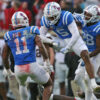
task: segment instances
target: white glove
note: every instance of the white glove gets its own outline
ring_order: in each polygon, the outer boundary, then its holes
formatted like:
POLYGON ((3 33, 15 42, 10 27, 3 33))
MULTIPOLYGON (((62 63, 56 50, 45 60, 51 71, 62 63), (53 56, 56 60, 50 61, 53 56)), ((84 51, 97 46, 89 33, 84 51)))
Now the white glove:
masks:
POLYGON ((48 58, 44 63, 44 68, 50 75, 52 71, 53 72, 54 72, 53 67, 50 63, 48 58))
POLYGON ((96 79, 91 79, 91 85, 92 89, 94 89, 98 87, 100 88, 100 86, 98 86, 95 80, 96 79))
POLYGON ((50 65, 50 71, 53 72, 54 72, 54 68, 53 65, 50 65))
POLYGON ((5 77, 10 76, 14 73, 9 69, 8 70, 4 68, 3 73, 3 74, 5 77))
POLYGON ((13 88, 18 86, 18 82, 17 81, 14 73, 9 69, 5 71, 7 71, 7 72, 9 84, 10 88, 13 88))
POLYGON ((62 53, 64 53, 64 54, 69 52, 69 48, 67 47, 63 48, 59 51, 62 53))
MULTIPOLYGON (((5 70, 5 74, 8 76, 8 80, 11 80, 9 81, 13 80, 14 83, 15 78, 16 80, 14 73, 10 70, 12 69, 3 69, 5 70)), ((12 84, 13 84, 13 83, 12 82, 12 84)))
POLYGON ((4 77, 7 77, 8 76, 7 71, 4 67, 3 72, 4 77))
POLYGON ((60 43, 60 42, 55 41, 54 40, 52 44, 54 49, 59 52, 61 48, 60 43))
POLYGON ((54 47, 58 47, 59 45, 59 43, 55 41, 54 40, 52 44, 54 47))
POLYGON ((8 77, 9 76, 10 76, 14 73, 10 70, 12 69, 6 69, 8 77))

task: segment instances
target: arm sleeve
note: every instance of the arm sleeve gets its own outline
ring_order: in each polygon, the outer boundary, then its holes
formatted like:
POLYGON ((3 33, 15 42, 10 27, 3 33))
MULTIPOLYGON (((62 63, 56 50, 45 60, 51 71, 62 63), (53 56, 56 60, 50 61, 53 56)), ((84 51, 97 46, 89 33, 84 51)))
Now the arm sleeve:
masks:
POLYGON ((48 33, 48 28, 44 27, 46 26, 41 26, 40 31, 40 36, 44 44, 45 43, 52 44, 53 40, 50 39, 46 37, 47 31, 48 33))
POLYGON ((67 46, 69 49, 74 45, 80 36, 78 29, 74 20, 68 27, 68 28, 72 35, 71 39, 68 45, 67 46))
POLYGON ((47 31, 48 33, 48 28, 44 27, 46 26, 41 26, 40 29, 40 34, 42 35, 46 35, 47 31))
POLYGON ((73 16, 76 22, 82 24, 80 25, 84 25, 83 15, 82 14, 74 13, 73 16))
POLYGON ((67 26, 71 24, 72 23, 74 19, 72 13, 66 11, 63 17, 63 24, 67 26))
POLYGON ((43 16, 42 15, 41 22, 41 26, 45 26, 46 28, 50 28, 49 24, 45 17, 43 16))
POLYGON ((7 34, 6 32, 4 36, 4 40, 7 44, 8 40, 12 40, 11 39, 8 31, 7 34))
POLYGON ((94 30, 96 34, 96 35, 100 35, 100 25, 98 25, 94 30))
POLYGON ((32 26, 30 29, 30 31, 33 35, 35 32, 36 35, 40 35, 40 32, 37 26, 32 26))

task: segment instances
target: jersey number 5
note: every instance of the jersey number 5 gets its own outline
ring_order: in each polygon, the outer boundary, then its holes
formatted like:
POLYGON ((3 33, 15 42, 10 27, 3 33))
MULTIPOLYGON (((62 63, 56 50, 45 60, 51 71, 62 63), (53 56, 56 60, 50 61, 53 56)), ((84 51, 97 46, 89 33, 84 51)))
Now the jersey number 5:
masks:
POLYGON ((26 38, 24 37, 21 38, 22 41, 24 50, 20 51, 22 50, 20 50, 19 41, 17 37, 14 41, 16 44, 16 55, 24 53, 28 53, 29 51, 29 49, 27 47, 26 38))

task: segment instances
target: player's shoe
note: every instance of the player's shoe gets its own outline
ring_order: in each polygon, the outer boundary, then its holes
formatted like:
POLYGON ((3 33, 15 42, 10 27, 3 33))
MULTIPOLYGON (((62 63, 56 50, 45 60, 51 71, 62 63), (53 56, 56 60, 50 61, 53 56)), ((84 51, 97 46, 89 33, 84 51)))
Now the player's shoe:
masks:
POLYGON ((93 79, 91 79, 91 86, 93 90, 94 94, 96 92, 100 93, 100 86, 96 84, 95 80, 93 79))
POLYGON ((98 86, 95 88, 94 89, 93 91, 95 95, 99 100, 100 98, 100 86, 98 86))
POLYGON ((80 98, 84 99, 85 97, 85 93, 83 92, 77 92, 77 94, 80 98))

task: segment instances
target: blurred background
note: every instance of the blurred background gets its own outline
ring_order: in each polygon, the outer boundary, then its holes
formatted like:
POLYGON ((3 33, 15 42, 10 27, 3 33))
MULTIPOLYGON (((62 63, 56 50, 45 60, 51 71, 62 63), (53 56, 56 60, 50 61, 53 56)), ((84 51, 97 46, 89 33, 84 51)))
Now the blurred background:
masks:
POLYGON ((67 10, 73 13, 73 12, 82 13, 82 12, 85 7, 86 6, 90 4, 96 4, 100 6, 100 0, 0 0, 0 32, 6 31, 10 29, 11 19, 11 18, 14 13, 14 12, 18 11, 22 11, 27 14, 28 17, 30 22, 30 25, 36 25, 40 26, 40 20, 43 13, 43 11, 45 4, 49 2, 54 1, 58 2, 61 6, 61 7, 63 10, 67 10))
MULTIPOLYGON (((35 25, 40 27, 40 21, 43 14, 43 10, 46 4, 47 3, 53 1, 58 2, 63 10, 67 10, 73 13, 75 12, 78 13, 82 13, 84 8, 89 5, 91 4, 95 4, 99 6, 100 6, 100 0, 0 0, 0 100, 15 100, 15 98, 13 94, 9 88, 8 81, 7 77, 4 77, 3 74, 3 69, 4 67, 2 61, 2 50, 4 43, 3 38, 2 38, 5 32, 11 30, 12 30, 11 23, 11 18, 14 13, 18 11, 20 11, 24 12, 28 16, 30 25, 35 25)), ((56 94, 61 94, 71 96, 73 96, 73 94, 71 86, 71 80, 73 80, 75 75, 74 73, 77 67, 78 63, 78 61, 80 58, 72 52, 70 53, 64 54, 66 55, 59 53, 61 52, 55 52, 54 57, 54 64, 56 72, 55 75, 54 88, 53 93, 56 94), (60 77, 59 73, 63 73, 62 77, 60 77)), ((36 99, 38 95, 40 90, 36 88, 38 88, 37 84, 32 84, 32 83, 28 86, 29 92, 30 100, 38 100, 36 99)), ((98 71, 98 75, 96 79, 98 84, 100 84, 100 68, 98 71)))

